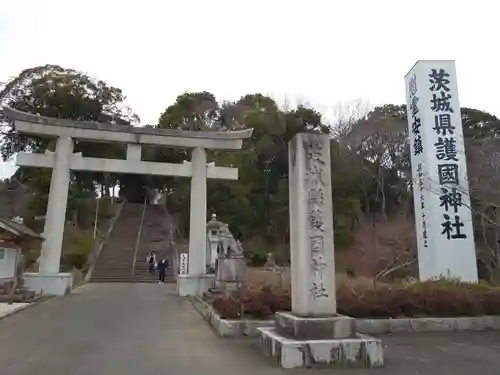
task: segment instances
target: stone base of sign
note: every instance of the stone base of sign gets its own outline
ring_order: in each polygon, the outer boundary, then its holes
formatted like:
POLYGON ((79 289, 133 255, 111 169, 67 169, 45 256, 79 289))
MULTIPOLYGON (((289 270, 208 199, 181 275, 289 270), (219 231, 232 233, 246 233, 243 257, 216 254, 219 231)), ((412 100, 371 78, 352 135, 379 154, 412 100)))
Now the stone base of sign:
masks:
POLYGON ((204 275, 178 275, 177 280, 177 285, 178 295, 183 297, 186 296, 201 296, 214 286, 215 278, 215 274, 206 274, 204 275))
POLYGON ((38 294, 49 296, 64 296, 71 293, 72 285, 72 274, 70 273, 44 274, 36 273, 23 273, 23 280, 24 286, 27 290, 32 291, 38 294))
POLYGON ((278 312, 275 314, 276 330, 281 334, 303 340, 336 339, 352 337, 355 335, 355 319, 351 317, 340 315, 329 317, 301 317, 289 312, 278 312))
POLYGON ((275 327, 258 328, 260 345, 265 355, 276 358, 283 368, 308 367, 323 367, 327 366, 338 367, 383 367, 383 346, 380 340, 355 332, 355 319, 344 315, 304 317, 287 312, 277 312, 275 316, 275 327))
POLYGON ((320 340, 301 340, 286 337, 278 333, 275 328, 257 328, 260 334, 259 343, 265 355, 276 359, 282 368, 317 367, 362 367, 375 368, 384 366, 382 341, 362 334, 357 334, 353 337, 349 338, 320 340))

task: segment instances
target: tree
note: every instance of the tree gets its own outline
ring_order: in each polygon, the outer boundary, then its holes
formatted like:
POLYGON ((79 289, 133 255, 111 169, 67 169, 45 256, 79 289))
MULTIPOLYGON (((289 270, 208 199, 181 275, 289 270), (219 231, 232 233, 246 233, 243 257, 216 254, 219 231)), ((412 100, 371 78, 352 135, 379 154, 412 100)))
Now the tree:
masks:
MULTIPOLYGON (((95 121, 129 126, 138 121, 137 116, 132 113, 129 108, 123 106, 124 97, 120 89, 106 85, 103 81, 97 81, 82 73, 56 66, 48 66, 44 67, 38 67, 24 71, 6 85, 0 94, 0 104, 10 106, 22 111, 49 117, 83 121, 95 121)), ((1 119, 4 138, 1 146, 2 156, 6 161, 14 152, 27 150, 40 151, 49 147, 49 143, 38 138, 20 136, 13 128, 11 123, 3 114, 1 119)), ((102 154, 105 150, 109 150, 109 146, 93 144, 92 148, 83 147, 83 143, 78 148, 89 154, 102 154)))
POLYGON ((468 108, 461 108, 461 115, 463 127, 464 138, 478 140, 490 139, 500 135, 500 120, 495 116, 480 110, 468 108))
MULTIPOLYGON (((231 226, 232 230, 242 239, 254 239, 258 237, 270 246, 274 243, 286 243, 288 239, 288 141, 299 132, 318 132, 327 133, 331 130, 323 121, 321 114, 311 109, 300 106, 292 110, 281 111, 273 99, 259 94, 249 94, 234 102, 225 102, 220 105, 213 103, 212 109, 218 108, 210 114, 208 124, 196 128, 215 129, 220 131, 253 128, 252 138, 244 142, 243 149, 236 152, 211 152, 208 156, 210 161, 215 161, 216 165, 237 167, 239 171, 239 181, 208 181, 208 207, 210 212, 214 212, 231 226)), ((203 118, 189 112, 183 104, 186 96, 180 96, 175 104, 169 106, 166 112, 170 117, 163 115, 160 119, 160 127, 181 128, 193 118, 203 118), (173 113, 182 114, 182 118, 177 117, 175 122, 171 121, 173 113)), ((183 219, 185 228, 188 222, 187 211, 189 200, 189 185, 179 179, 172 179, 171 186, 170 209, 186 210, 183 219)), ((188 108, 197 109, 202 105, 192 105, 188 108)), ((191 98, 201 99, 193 94, 191 98)))
POLYGON ((186 93, 178 96, 175 103, 167 108, 164 113, 160 116, 159 123, 159 128, 167 128, 185 130, 214 130, 216 127, 216 123, 219 113, 219 105, 214 95, 205 91, 204 92, 186 93))
MULTIPOLYGON (((50 117, 81 121, 92 121, 131 126, 139 121, 138 117, 127 107, 123 104, 124 98, 122 91, 101 81, 93 79, 83 73, 53 65, 48 65, 25 70, 18 76, 10 80, 0 93, 0 103, 2 107, 6 105, 25 112, 50 117)), ((14 129, 11 121, 1 113, 0 122, 3 136, 0 148, 3 160, 8 160, 15 152, 24 151, 42 152, 46 150, 54 150, 55 141, 32 136, 28 137, 20 134, 14 129)), ((95 195, 95 184, 104 185, 103 191, 116 182, 116 177, 100 173, 84 172, 74 172, 72 176, 70 192, 80 196, 90 193, 95 195)), ((21 182, 29 183, 32 189, 39 192, 36 199, 40 200, 38 207, 43 211, 46 203, 51 170, 36 170, 32 168, 20 168, 16 174, 21 182)), ((83 156, 102 157, 119 157, 125 155, 125 148, 120 145, 113 145, 84 142, 75 142, 75 152, 82 152, 83 156)))
POLYGON ((411 180, 409 150, 407 142, 406 106, 385 105, 373 109, 364 117, 352 122, 349 126, 342 131, 340 141, 343 145, 356 154, 362 156, 357 167, 363 169, 372 175, 374 185, 370 183, 364 186, 365 200, 364 209, 373 214, 379 212, 383 217, 387 217, 387 210, 392 202, 397 202, 401 195, 407 197, 408 184, 411 180))
POLYGON ((486 268, 486 274, 482 275, 495 283, 500 282, 500 195, 498 188, 500 181, 500 144, 498 138, 500 131, 500 120, 495 116, 480 110, 462 107, 461 111, 464 133, 470 196, 471 196, 471 208, 473 216, 476 246, 480 263, 486 268))

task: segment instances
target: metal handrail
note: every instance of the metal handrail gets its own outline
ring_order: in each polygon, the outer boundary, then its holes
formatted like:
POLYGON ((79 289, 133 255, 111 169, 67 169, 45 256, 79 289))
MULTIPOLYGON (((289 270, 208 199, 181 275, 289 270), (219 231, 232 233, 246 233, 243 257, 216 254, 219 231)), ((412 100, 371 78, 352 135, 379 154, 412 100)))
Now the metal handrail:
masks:
POLYGON ((168 243, 169 248, 174 250, 172 262, 173 274, 175 279, 177 280, 180 261, 180 257, 177 245, 175 241, 177 235, 180 239, 180 232, 177 226, 173 221, 173 216, 167 211, 166 205, 162 205, 163 210, 171 225, 167 229, 169 234, 168 243))
POLYGON ((115 223, 119 218, 121 214, 123 207, 123 202, 118 204, 114 217, 110 219, 110 222, 105 234, 104 238, 99 238, 95 240, 92 251, 87 260, 86 267, 87 265, 87 273, 85 279, 86 283, 89 281, 93 272, 98 258, 103 248, 107 243, 114 228, 115 223))
POLYGON ((174 254, 175 252, 173 263, 173 269, 174 277, 177 281, 178 277, 180 264, 180 256, 177 245, 176 246, 175 239, 175 232, 179 233, 177 226, 174 224, 172 224, 171 235, 171 244, 174 249, 174 254))
POLYGON ((142 211, 140 224, 137 236, 135 245, 134 252, 132 267, 132 276, 135 276, 135 267, 137 258, 137 254, 141 239, 146 209, 147 201, 147 194, 144 200, 144 202, 142 211))

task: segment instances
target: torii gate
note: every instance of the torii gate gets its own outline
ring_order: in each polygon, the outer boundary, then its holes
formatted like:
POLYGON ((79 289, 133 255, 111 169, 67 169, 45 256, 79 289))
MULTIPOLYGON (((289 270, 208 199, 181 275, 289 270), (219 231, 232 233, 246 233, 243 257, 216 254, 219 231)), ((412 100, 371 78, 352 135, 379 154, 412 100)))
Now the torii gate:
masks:
POLYGON ((60 295, 67 294, 71 286, 71 275, 59 272, 68 193, 70 177, 70 170, 77 170, 171 176, 191 177, 191 191, 188 275, 178 275, 179 293, 183 295, 195 295, 208 287, 206 280, 206 262, 207 178, 234 180, 238 180, 238 168, 217 167, 207 163, 206 149, 223 150, 241 150, 243 140, 251 136, 253 129, 226 132, 198 131, 187 131, 138 127, 131 127, 93 122, 73 121, 37 116, 5 107, 4 112, 14 123, 14 127, 19 133, 58 138, 55 152, 48 151, 44 154, 19 153, 17 157, 17 166, 53 168, 44 231, 45 242, 43 242, 39 266, 39 274, 26 274, 25 281, 26 287, 45 294, 60 295), (83 157, 81 153, 73 153, 73 139, 98 142, 127 144, 127 154, 125 160, 83 157), (178 164, 141 161, 141 145, 152 145, 192 149, 191 156, 191 163, 178 164))

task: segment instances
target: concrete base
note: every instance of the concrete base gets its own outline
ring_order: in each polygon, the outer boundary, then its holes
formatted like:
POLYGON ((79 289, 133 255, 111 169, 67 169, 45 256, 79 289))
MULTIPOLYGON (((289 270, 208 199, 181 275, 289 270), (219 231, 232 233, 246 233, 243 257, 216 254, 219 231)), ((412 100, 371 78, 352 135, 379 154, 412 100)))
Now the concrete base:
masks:
POLYGON ((256 328, 259 332, 259 343, 265 355, 276 359, 280 365, 284 368, 317 367, 366 367, 371 368, 382 367, 384 363, 383 358, 383 346, 380 340, 361 334, 357 334, 353 337, 340 339, 314 340, 300 340, 287 338, 277 333, 275 328, 256 328))
POLYGON ((276 331, 286 336, 290 336, 299 340, 312 340, 335 339, 353 337, 355 334, 355 319, 347 316, 339 315, 328 317, 301 317, 288 312, 277 312, 275 315, 276 327, 276 331))
POLYGON ((209 290, 209 289, 214 287, 215 278, 215 274, 207 274, 205 275, 178 275, 177 280, 177 288, 179 296, 201 296, 209 290))
POLYGON ((247 267, 245 258, 218 258, 216 261, 216 270, 217 280, 223 282, 228 282, 241 283, 245 282, 246 273, 247 267))
POLYGON ((57 296, 62 296, 70 294, 72 286, 72 274, 70 273, 47 274, 31 273, 24 273, 23 278, 24 286, 27 290, 35 292, 37 294, 57 296))

